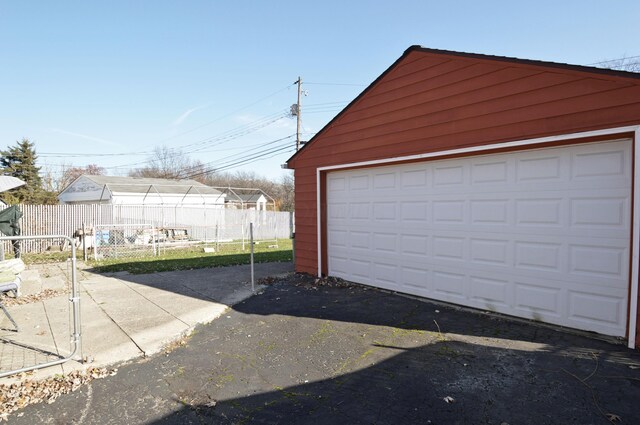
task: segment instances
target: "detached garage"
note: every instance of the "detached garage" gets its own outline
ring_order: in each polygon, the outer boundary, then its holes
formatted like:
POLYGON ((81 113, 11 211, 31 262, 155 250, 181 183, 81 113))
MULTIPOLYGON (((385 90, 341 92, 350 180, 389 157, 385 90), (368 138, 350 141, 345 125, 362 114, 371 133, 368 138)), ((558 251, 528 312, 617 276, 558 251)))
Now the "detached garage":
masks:
POLYGON ((640 132, 640 74, 553 63, 436 50, 413 46, 287 162, 296 172, 296 271, 329 275, 395 291, 627 339, 630 347, 638 347, 638 247, 639 213, 636 162, 640 132))

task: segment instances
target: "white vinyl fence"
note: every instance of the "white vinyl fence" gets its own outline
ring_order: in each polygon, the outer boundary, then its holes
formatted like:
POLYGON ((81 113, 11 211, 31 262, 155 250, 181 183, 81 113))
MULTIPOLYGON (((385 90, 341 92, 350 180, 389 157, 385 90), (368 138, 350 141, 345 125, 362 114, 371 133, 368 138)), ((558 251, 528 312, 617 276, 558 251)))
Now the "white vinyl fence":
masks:
MULTIPOLYGON (((288 212, 261 211, 215 208, 211 206, 114 205, 19 205, 24 217, 20 221, 22 235, 65 235, 72 237, 85 224, 87 228, 118 224, 125 225, 150 225, 158 228, 163 227, 184 228, 190 240, 201 241, 227 241, 241 239, 248 236, 249 223, 254 222, 254 240, 290 239, 292 228, 292 215, 288 212)), ((58 246, 52 246, 45 242, 34 240, 23 242, 22 252, 28 253, 67 248, 58 246)), ((8 243, 4 249, 11 249, 8 243)))

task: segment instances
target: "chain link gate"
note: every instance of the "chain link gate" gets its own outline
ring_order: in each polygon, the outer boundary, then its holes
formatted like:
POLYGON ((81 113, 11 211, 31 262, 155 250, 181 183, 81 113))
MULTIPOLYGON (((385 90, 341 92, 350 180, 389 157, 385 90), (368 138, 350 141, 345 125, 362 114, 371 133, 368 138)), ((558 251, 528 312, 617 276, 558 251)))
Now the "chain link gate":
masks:
POLYGON ((28 335, 21 327, 13 338, 2 337, 3 359, 6 357, 4 351, 6 347, 11 349, 10 355, 17 357, 22 357, 22 366, 8 370, 0 369, 0 378, 53 366, 60 365, 81 355, 81 333, 80 300, 77 283, 76 260, 76 248, 72 238, 62 235, 36 235, 32 236, 6 236, 0 237, 0 244, 6 241, 53 241, 58 240, 71 247, 71 256, 69 260, 69 268, 70 280, 68 290, 69 313, 72 317, 69 322, 70 332, 70 352, 65 356, 59 353, 54 353, 46 349, 33 344, 33 335, 28 335), (25 365, 24 363, 29 361, 28 356, 33 356, 33 364, 25 365), (47 360, 52 357, 55 360, 47 360), (45 359, 40 361, 37 359, 45 359))
POLYGON ((140 258, 154 256, 158 255, 158 243, 162 241, 163 236, 152 224, 101 224, 94 227, 94 260, 113 258, 140 258))

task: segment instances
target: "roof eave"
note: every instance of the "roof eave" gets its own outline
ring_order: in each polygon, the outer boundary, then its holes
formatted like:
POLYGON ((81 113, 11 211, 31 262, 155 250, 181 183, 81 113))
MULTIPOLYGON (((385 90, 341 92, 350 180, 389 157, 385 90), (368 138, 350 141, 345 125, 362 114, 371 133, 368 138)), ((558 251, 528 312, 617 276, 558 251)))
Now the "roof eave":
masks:
POLYGON ((287 169, 295 169, 295 159, 310 145, 328 129, 338 119, 367 93, 383 78, 403 60, 407 56, 412 52, 417 51, 427 53, 487 60, 509 62, 516 64, 560 69, 591 74, 598 74, 612 77, 616 77, 636 80, 640 80, 640 73, 585 66, 518 58, 452 51, 428 48, 418 45, 412 45, 404 51, 402 55, 333 118, 317 133, 285 162, 287 169))
POLYGON ((335 116, 317 133, 286 161, 287 169, 295 169, 295 166, 292 167, 290 163, 322 134, 340 117, 367 93, 383 78, 393 69, 410 53, 418 46, 411 46, 381 74, 335 116))

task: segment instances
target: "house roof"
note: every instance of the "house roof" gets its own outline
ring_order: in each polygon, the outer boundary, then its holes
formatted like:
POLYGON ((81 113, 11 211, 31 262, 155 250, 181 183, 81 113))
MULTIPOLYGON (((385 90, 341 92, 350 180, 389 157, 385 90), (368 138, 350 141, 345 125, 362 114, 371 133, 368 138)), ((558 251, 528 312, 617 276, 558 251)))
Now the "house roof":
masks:
POLYGON ((151 187, 150 193, 173 194, 195 194, 222 195, 222 192, 191 179, 176 180, 172 179, 130 177, 112 176, 82 175, 86 178, 97 184, 102 186, 106 185, 111 192, 124 193, 147 193, 151 187))
POLYGON ((335 122, 358 101, 364 96, 381 80, 393 69, 407 57, 411 52, 419 52, 427 54, 452 56, 483 60, 509 62, 516 64, 548 68, 555 68, 570 71, 593 74, 600 74, 605 76, 617 78, 632 79, 636 84, 640 77, 640 73, 600 68, 591 66, 575 65, 564 63, 537 60, 523 59, 512 57, 490 55, 435 49, 425 47, 418 45, 408 47, 402 55, 331 120, 295 153, 285 162, 288 164, 297 157, 310 145, 324 133, 335 122))
POLYGON ((263 194, 233 194, 227 198, 227 202, 231 202, 231 203, 240 201, 244 203, 254 203, 258 202, 261 198, 266 199, 263 194))
POLYGON ((0 192, 4 192, 21 186, 26 184, 27 183, 15 177, 11 176, 6 176, 2 175, 1 177, 0 175, 0 192))

